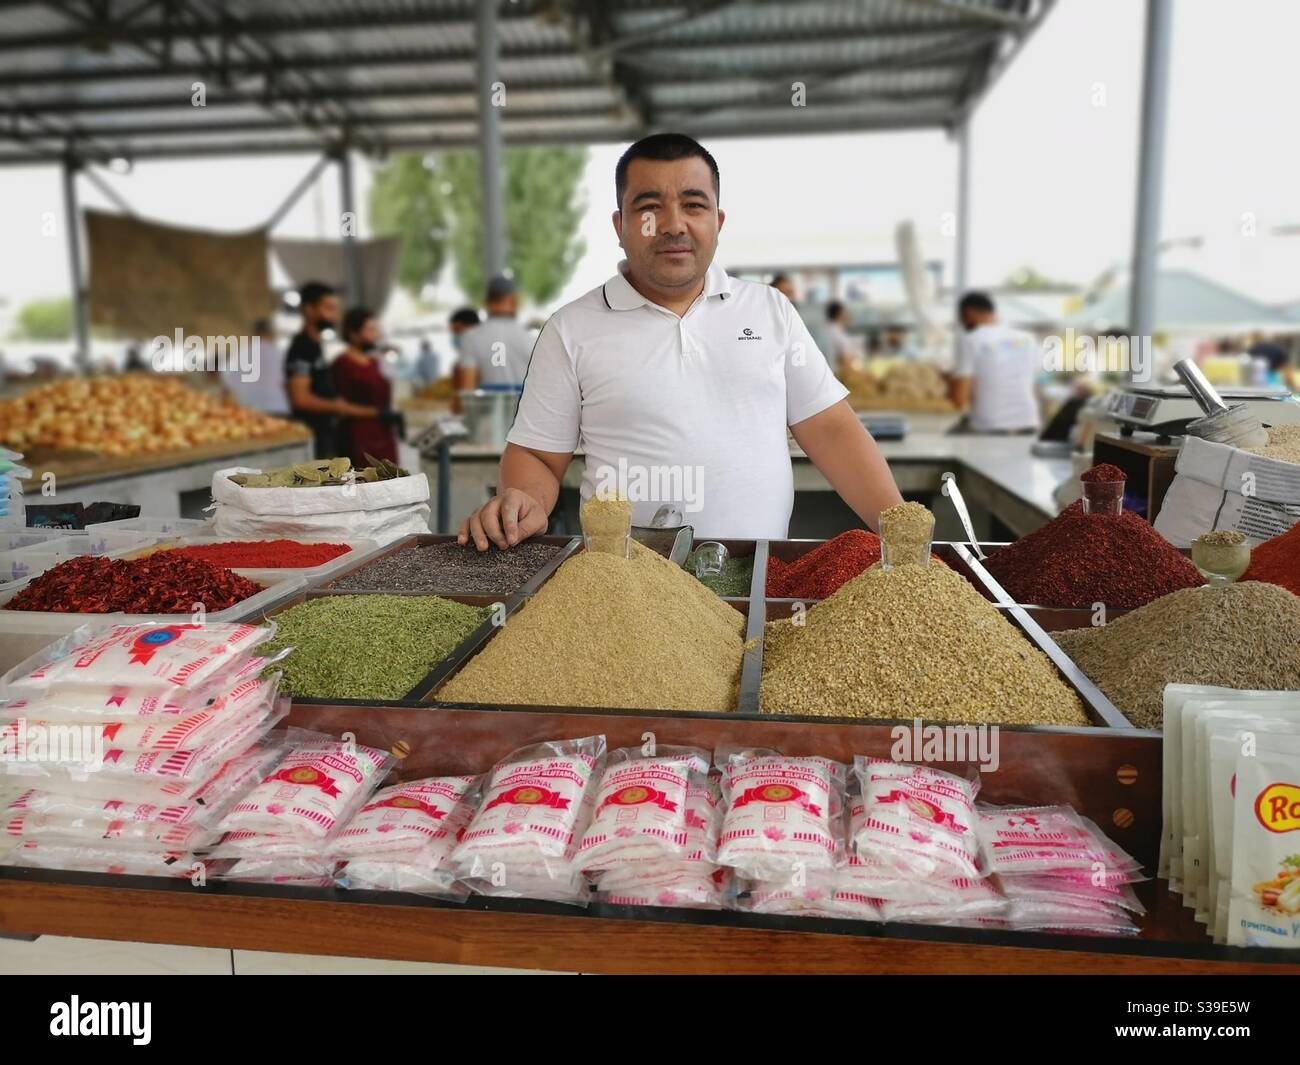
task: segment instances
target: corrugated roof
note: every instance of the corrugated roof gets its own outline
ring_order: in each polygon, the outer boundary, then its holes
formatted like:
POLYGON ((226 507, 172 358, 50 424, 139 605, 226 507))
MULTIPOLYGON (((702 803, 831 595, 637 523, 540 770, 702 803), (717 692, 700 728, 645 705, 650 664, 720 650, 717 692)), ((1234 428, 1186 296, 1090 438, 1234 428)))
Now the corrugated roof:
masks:
MULTIPOLYGON (((68 150, 93 160, 270 150, 317 151, 347 143, 366 151, 469 145, 476 138, 476 0, 173 0, 168 4, 6 4, 0 41, 0 163, 61 159, 68 150), (195 81, 206 86, 206 106, 191 106, 195 81)), ((499 75, 508 95, 502 123, 507 143, 620 141, 669 126, 712 136, 950 126, 966 114, 1004 60, 1051 8, 1048 0, 515 0, 499 6, 499 75), (791 106, 797 84, 804 88, 804 106, 791 106)))

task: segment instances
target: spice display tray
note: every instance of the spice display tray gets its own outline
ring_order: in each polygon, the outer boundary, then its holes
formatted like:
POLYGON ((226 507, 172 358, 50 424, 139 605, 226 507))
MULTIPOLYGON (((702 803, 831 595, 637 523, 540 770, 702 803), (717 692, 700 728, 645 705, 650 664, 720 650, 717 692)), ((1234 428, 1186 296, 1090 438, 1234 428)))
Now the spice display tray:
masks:
POLYGON ((348 552, 316 567, 282 567, 270 568, 248 567, 228 567, 235 573, 251 580, 267 583, 283 578, 301 578, 310 585, 333 575, 343 567, 359 565, 377 552, 381 545, 373 539, 362 538, 351 540, 323 537, 264 537, 256 538, 184 535, 179 537, 164 539, 132 553, 132 558, 153 551, 214 544, 262 542, 277 539, 291 539, 300 543, 341 543, 350 548, 348 552))
MULTIPOLYGON (((327 579, 318 581, 315 586, 322 590, 331 590, 338 581, 369 564, 410 547, 452 542, 456 542, 457 536, 449 534, 412 534, 379 548, 362 559, 349 559, 348 564, 328 573, 327 579)), ((582 546, 582 537, 540 536, 529 541, 555 546, 559 549, 556 555, 513 591, 503 590, 495 594, 493 602, 531 594, 576 550, 582 546)), ((401 589, 374 587, 362 589, 337 589, 338 594, 365 594, 369 593, 437 595, 452 598, 462 595, 481 595, 490 593, 467 592, 462 589, 449 588, 446 592, 422 591, 407 592, 401 589)))
MULTIPOLYGON (((59 639, 83 625, 101 628, 120 624, 167 623, 190 619, 190 614, 154 615, 133 615, 118 613, 65 613, 9 610, 4 608, 10 599, 29 584, 28 580, 0 593, 0 673, 8 669, 55 640, 59 639)), ((242 621, 261 616, 276 604, 300 591, 304 585, 302 579, 279 579, 264 587, 262 591, 224 610, 208 612, 205 617, 208 622, 242 621)))
MULTIPOLYGON (((496 627, 493 617, 489 616, 446 656, 401 699, 388 701, 369 699, 350 700, 334 698, 328 699, 293 696, 294 702, 306 705, 410 706, 420 704, 432 689, 457 669, 480 647, 484 644, 496 627)), ((309 600, 356 595, 386 594, 416 597, 433 593, 399 592, 369 592, 333 591, 326 589, 303 589, 298 594, 267 609, 254 618, 246 618, 241 620, 265 621, 274 619, 276 615, 309 600)), ((438 597, 469 606, 482 607, 502 606, 505 619, 523 603, 518 596, 506 599, 487 595, 443 595, 438 597)))
MULTIPOLYGON (((1147 910, 1136 938, 1109 938, 594 904, 586 911, 551 903, 473 896, 464 903, 445 903, 409 895, 211 881, 201 888, 182 880, 0 867, 0 933, 22 936, 53 935, 567 971, 625 973, 995 973, 1297 975, 1300 969, 1293 952, 1214 946, 1160 880, 1136 885, 1147 910)), ((603 733, 610 748, 641 745, 647 730, 661 743, 705 747, 770 747, 791 755, 817 754, 848 762, 856 753, 888 756, 895 741, 887 725, 858 722, 810 729, 798 721, 718 715, 707 719, 591 712, 578 719, 565 712, 428 713, 426 709, 296 704, 284 725, 355 736, 358 742, 388 750, 405 744, 402 777, 482 772, 509 752, 532 743, 603 733)), ((994 803, 1071 804, 1153 871, 1160 833, 1161 738, 1147 731, 1003 729, 999 767, 984 776, 981 798, 994 803)))

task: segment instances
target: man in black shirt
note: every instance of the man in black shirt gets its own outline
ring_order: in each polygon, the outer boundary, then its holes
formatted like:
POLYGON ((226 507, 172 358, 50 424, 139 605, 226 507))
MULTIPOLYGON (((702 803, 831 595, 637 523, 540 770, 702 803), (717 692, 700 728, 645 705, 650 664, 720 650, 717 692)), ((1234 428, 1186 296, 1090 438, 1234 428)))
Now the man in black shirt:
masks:
POLYGON ((322 331, 335 329, 339 314, 339 301, 333 289, 321 282, 307 282, 300 290, 300 311, 303 321, 302 329, 293 337, 285 357, 286 392, 292 415, 310 428, 315 436, 315 453, 317 458, 332 458, 340 453, 338 442, 338 418, 377 417, 380 413, 376 408, 354 404, 337 397, 329 367, 325 360, 321 340, 322 331))

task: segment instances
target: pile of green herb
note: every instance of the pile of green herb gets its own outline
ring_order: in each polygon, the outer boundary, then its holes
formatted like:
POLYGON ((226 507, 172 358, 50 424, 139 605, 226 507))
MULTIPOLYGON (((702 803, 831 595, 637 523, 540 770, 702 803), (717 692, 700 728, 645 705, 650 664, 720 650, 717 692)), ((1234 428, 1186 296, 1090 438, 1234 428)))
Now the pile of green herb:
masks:
POLYGON ((266 646, 270 654, 287 647, 293 650, 282 663, 285 689, 296 697, 392 700, 403 698, 490 614, 490 608, 472 607, 434 596, 344 595, 309 599, 275 616, 278 632, 266 646))
MULTIPOLYGON (((754 562, 752 557, 732 557, 726 559, 721 574, 697 578, 707 587, 721 597, 746 597, 750 595, 754 562)), ((688 573, 695 575, 696 550, 688 556, 685 566, 688 573)))

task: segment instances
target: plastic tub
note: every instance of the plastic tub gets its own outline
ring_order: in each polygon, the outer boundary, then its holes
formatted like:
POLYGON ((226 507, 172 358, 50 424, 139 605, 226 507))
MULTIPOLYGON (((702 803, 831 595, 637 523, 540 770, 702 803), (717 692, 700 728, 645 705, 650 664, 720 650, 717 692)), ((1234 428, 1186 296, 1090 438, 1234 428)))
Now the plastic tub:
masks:
POLYGON ((147 546, 152 541, 122 533, 116 533, 103 536, 88 535, 80 532, 71 532, 30 546, 0 553, 0 591, 5 585, 30 579, 41 574, 61 562, 78 556, 115 554, 147 546))
POLYGON ((381 545, 373 539, 358 539, 350 540, 310 537, 269 537, 253 538, 210 536, 182 536, 156 544, 157 550, 209 544, 240 542, 250 543, 271 539, 290 539, 302 543, 342 543, 349 547, 349 551, 326 563, 315 567, 297 568, 257 568, 231 567, 232 571, 251 580, 267 584, 288 577, 301 578, 310 585, 328 577, 338 570, 358 563, 376 552, 381 545))
POLYGON ((14 529, 10 530, 0 530, 0 552, 6 552, 46 542, 64 535, 64 530, 24 529, 14 529))
POLYGON ((208 519, 189 519, 176 517, 162 518, 141 517, 92 524, 86 528, 88 532, 127 532, 155 539, 176 536, 199 536, 212 534, 212 522, 208 519))
MULTIPOLYGON (((64 613, 33 611, 10 611, 4 605, 31 582, 24 581, 0 592, 0 674, 48 644, 66 635, 82 625, 105 626, 151 622, 166 623, 189 618, 189 614, 157 615, 138 615, 118 613, 64 613)), ((213 622, 239 621, 258 618, 284 600, 298 594, 306 583, 302 578, 283 578, 270 583, 260 592, 224 610, 208 613, 205 620, 213 622)))

